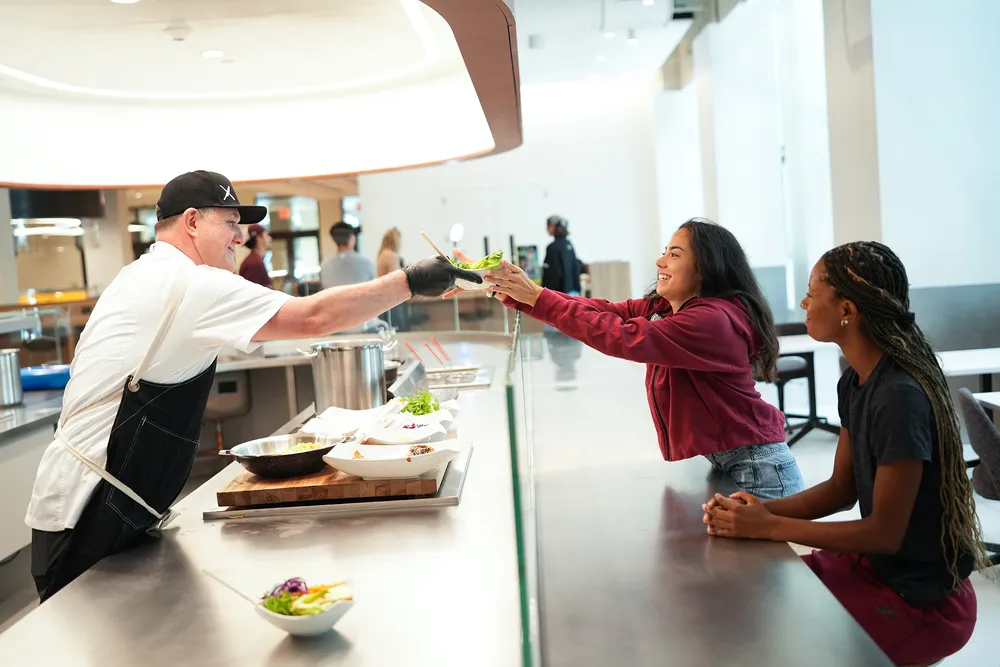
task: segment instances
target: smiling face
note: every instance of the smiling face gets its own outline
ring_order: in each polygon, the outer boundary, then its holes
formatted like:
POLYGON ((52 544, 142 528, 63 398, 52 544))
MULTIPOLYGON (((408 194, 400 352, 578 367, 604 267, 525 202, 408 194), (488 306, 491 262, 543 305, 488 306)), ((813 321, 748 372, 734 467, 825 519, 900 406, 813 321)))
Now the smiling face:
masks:
POLYGON ((242 245, 244 241, 244 233, 239 224, 240 216, 238 210, 221 208, 213 208, 200 215, 193 237, 195 248, 205 264, 217 268, 234 271, 236 267, 234 250, 236 245, 242 245))
POLYGON ((682 303, 698 293, 701 281, 701 276, 698 270, 694 251, 691 245, 691 235, 687 229, 680 229, 675 232, 663 254, 656 262, 657 272, 656 293, 672 303, 682 303))
POLYGON ((857 314, 853 303, 838 296, 836 291, 826 278, 826 269, 822 259, 812 268, 807 294, 799 306, 806 311, 806 324, 808 333, 813 339, 823 342, 836 342, 843 336, 845 328, 841 323, 845 320, 852 322, 857 314))

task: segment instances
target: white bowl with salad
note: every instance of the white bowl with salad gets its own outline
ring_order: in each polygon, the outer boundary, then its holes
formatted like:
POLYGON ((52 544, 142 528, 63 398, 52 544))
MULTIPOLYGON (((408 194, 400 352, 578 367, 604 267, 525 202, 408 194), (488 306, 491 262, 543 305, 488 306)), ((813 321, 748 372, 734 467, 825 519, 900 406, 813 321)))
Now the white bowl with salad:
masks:
POLYGON ((276 627, 292 635, 301 636, 313 636, 328 632, 354 605, 353 594, 347 581, 312 586, 308 586, 302 578, 296 577, 277 585, 261 598, 255 609, 258 615, 276 627))
MULTIPOLYGON (((410 424, 426 424, 437 423, 447 429, 454 421, 460 406, 456 400, 441 402, 429 391, 417 391, 405 397, 398 397, 392 400, 404 403, 403 409, 396 417, 393 423, 398 428, 410 424)), ((340 434, 351 436, 363 425, 385 408, 375 408, 367 410, 353 410, 336 407, 331 407, 326 410, 303 425, 302 430, 306 432, 340 434)))
POLYGON ((456 286, 467 291, 477 291, 488 290, 493 286, 486 281, 486 275, 487 271, 499 268, 503 259, 503 250, 498 250, 482 258, 476 262, 471 264, 451 257, 450 261, 456 266, 470 271, 478 275, 483 278, 483 282, 478 284, 473 282, 461 279, 456 279, 456 286))
POLYGON ((409 479, 421 476, 446 464, 456 457, 462 451, 463 443, 457 440, 410 445, 365 445, 346 442, 339 445, 323 457, 330 466, 351 475, 368 480, 395 479, 409 479))

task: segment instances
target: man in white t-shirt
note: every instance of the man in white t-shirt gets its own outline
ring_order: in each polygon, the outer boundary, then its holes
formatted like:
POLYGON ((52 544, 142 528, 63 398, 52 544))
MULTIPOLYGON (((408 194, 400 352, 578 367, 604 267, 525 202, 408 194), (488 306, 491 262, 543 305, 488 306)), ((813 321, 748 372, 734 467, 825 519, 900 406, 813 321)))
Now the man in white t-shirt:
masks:
POLYGON ((104 557, 134 545, 145 532, 162 527, 170 517, 169 508, 185 484, 197 452, 208 395, 213 385, 217 355, 224 346, 250 352, 263 341, 321 336, 360 324, 417 294, 437 297, 454 285, 455 278, 478 279, 441 258, 431 258, 367 283, 325 291, 298 299, 254 284, 235 274, 234 247, 245 240, 241 225, 257 223, 266 215, 265 207, 241 205, 230 181, 218 173, 199 171, 181 175, 164 186, 157 207, 156 241, 148 253, 123 269, 99 299, 79 340, 57 430, 40 463, 26 517, 32 530, 32 574, 43 602, 104 557))

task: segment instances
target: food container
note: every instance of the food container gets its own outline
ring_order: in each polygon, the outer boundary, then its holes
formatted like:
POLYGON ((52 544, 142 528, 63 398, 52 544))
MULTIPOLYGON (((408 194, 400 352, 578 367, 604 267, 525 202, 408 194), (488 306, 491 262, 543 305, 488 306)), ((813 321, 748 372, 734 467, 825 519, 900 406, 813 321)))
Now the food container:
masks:
POLYGON ((340 338, 313 344, 311 348, 312 365, 316 412, 320 413, 332 406, 358 410, 372 409, 384 405, 387 397, 383 345, 384 340, 377 335, 340 338))
POLYGON ((422 445, 363 445, 352 442, 345 442, 337 446, 322 458, 333 468, 364 479, 408 479, 421 476, 446 464, 457 456, 465 445, 457 439, 427 444, 434 452, 423 454, 411 454, 411 447, 422 447, 422 445))
POLYGON ((20 370, 20 377, 24 391, 63 389, 68 383, 70 376, 70 365, 48 365, 27 367, 20 370))
POLYGON ((333 447, 343 440, 343 436, 331 434, 314 434, 301 432, 293 435, 276 436, 255 440, 238 445, 229 450, 221 450, 218 455, 233 456, 248 471, 261 477, 279 479, 306 475, 318 472, 326 465, 322 457, 331 451, 333 447), (291 447, 302 443, 318 443, 320 447, 304 451, 284 454, 279 453, 291 447))
POLYGON ((20 404, 23 399, 23 389, 20 371, 19 350, 14 348, 0 350, 0 408, 20 404))

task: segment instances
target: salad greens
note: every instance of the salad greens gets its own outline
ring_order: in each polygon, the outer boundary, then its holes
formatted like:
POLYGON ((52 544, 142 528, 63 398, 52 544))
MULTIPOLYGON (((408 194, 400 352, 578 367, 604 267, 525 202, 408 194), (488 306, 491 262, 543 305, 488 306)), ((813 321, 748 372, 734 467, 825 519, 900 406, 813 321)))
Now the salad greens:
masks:
POLYGON ((436 412, 440 409, 440 403, 429 391, 419 391, 413 393, 406 397, 406 404, 401 411, 415 415, 424 415, 436 412))
POLYGON ((308 587, 302 578, 292 578, 283 583, 276 586, 266 595, 262 598, 260 604, 273 613, 292 616, 303 616, 320 614, 339 601, 353 599, 352 594, 345 582, 308 587))
POLYGON ((477 270, 484 269, 488 270, 498 268, 501 264, 504 254, 502 249, 496 251, 472 264, 454 258, 450 259, 452 263, 459 268, 470 270, 477 270))

